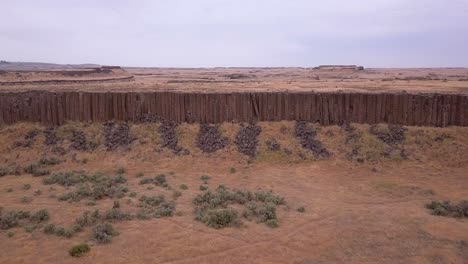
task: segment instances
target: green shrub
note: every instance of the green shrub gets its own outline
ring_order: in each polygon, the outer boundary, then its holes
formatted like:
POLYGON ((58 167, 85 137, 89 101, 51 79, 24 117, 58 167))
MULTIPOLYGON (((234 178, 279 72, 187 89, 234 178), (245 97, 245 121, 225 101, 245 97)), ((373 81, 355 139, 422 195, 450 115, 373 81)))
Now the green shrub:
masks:
POLYGON ((110 223, 104 223, 96 226, 93 230, 92 238, 98 243, 107 243, 111 242, 112 238, 115 236, 119 235, 119 234, 113 227, 110 223))
POLYGON ((50 173, 50 171, 46 169, 41 168, 41 166, 37 164, 30 164, 23 169, 25 173, 28 173, 33 175, 34 176, 42 176, 49 175, 50 173))
POLYGON ((10 172, 7 168, 1 167, 0 168, 0 177, 2 177, 8 175, 10 172))
POLYGON ((21 211, 23 210, 17 211, 8 211, 4 212, 0 210, 0 229, 9 229, 15 227, 19 225, 21 220, 27 219, 30 217, 30 213, 27 211, 21 211))
POLYGON ((426 208, 430 209, 432 214, 435 215, 444 216, 448 216, 458 218, 468 217, 468 200, 464 200, 457 203, 459 204, 452 203, 449 201, 433 201, 430 203, 426 205, 426 208))
POLYGON ((70 256, 75 257, 80 257, 89 252, 90 250, 90 246, 87 244, 85 243, 83 243, 72 247, 69 251, 70 256))
POLYGON ((278 195, 274 195, 272 191, 267 191, 269 192, 263 191, 258 191, 260 192, 255 192, 255 196, 257 200, 263 202, 268 203, 272 203, 276 205, 279 205, 284 204, 284 198, 278 195))
MULTIPOLYGON (((211 227, 216 227, 216 224, 208 224, 208 220, 216 223, 217 216, 217 212, 222 209, 229 209, 229 205, 243 205, 245 209, 242 214, 248 221, 257 220, 257 222, 264 223, 272 227, 277 226, 278 222, 276 211, 276 207, 281 204, 284 204, 284 198, 281 197, 270 192, 261 191, 254 193, 248 191, 234 190, 230 190, 223 185, 219 185, 214 191, 206 190, 202 193, 197 195, 193 200, 193 204, 197 206, 194 211, 196 220, 201 221, 211 227)), ((229 212, 220 211, 221 216, 229 212)), ((237 216, 238 221, 240 222, 240 218, 237 216)), ((224 220, 218 220, 222 222, 224 220)))
POLYGON ((301 213, 304 213, 305 212, 305 208, 304 207, 301 207, 297 208, 297 211, 301 213))
POLYGON ((61 160, 54 157, 50 158, 49 158, 43 157, 45 158, 41 158, 39 162, 40 165, 51 165, 51 166, 59 164, 62 162, 61 160))
POLYGON ((113 222, 118 221, 131 220, 132 218, 132 216, 130 214, 122 212, 119 208, 113 208, 109 210, 104 214, 104 220, 115 221, 113 222))
POLYGON ((48 221, 50 218, 49 212, 45 209, 42 209, 31 215, 30 220, 32 222, 37 224, 48 221))
POLYGON ((204 191, 208 189, 208 186, 204 185, 200 185, 199 188, 199 190, 204 191))
POLYGON ((136 175, 137 178, 143 177, 144 175, 144 173, 140 172, 139 171, 136 175))
POLYGON ((142 185, 149 184, 153 183, 153 179, 151 178, 145 178, 141 180, 140 180, 139 184, 142 185))
POLYGON ((35 225, 28 225, 24 227, 25 232, 30 233, 31 233, 35 230, 37 226, 35 225))
POLYGON ((30 203, 33 199, 32 198, 27 196, 23 196, 21 199, 21 203, 30 203))
MULTIPOLYGON (((79 178, 81 182, 79 186, 73 191, 61 195, 58 199, 62 201, 79 201, 84 198, 90 198, 94 200, 100 200, 106 198, 123 198, 128 191, 128 186, 123 185, 128 180, 122 175, 118 175, 114 177, 108 177, 98 174, 91 176, 85 176, 79 178)), ((51 178, 46 181, 50 183, 55 182, 55 179, 51 178)), ((56 179, 65 179, 60 177, 56 179)), ((79 179, 74 177, 73 179, 79 179)))
POLYGON ((188 188, 188 186, 186 184, 182 184, 178 187, 183 190, 187 190, 188 188))
POLYGON ((120 167, 116 170, 116 174, 120 175, 125 173, 125 168, 124 167, 120 167))
POLYGON ((139 184, 142 185, 149 184, 153 184, 157 186, 166 187, 168 187, 168 183, 167 182, 166 177, 164 174, 160 174, 152 178, 145 178, 141 180, 140 180, 139 184))
POLYGON ((274 228, 278 227, 278 220, 276 219, 270 219, 265 222, 267 226, 274 228))
POLYGON ((14 236, 15 234, 16 233, 12 231, 8 231, 10 232, 7 232, 7 236, 10 238, 14 236))
POLYGON ((90 201, 89 201, 85 204, 88 206, 96 206, 96 201, 92 200, 90 201))
POLYGON ((182 192, 178 191, 173 191, 173 198, 176 199, 182 195, 182 192))
POLYGON ((232 226, 237 226, 240 224, 237 211, 233 209, 222 209, 218 210, 216 209, 212 209, 214 210, 209 210, 202 220, 203 223, 210 227, 217 228, 217 229, 232 226))
POLYGON ((160 217, 166 217, 173 216, 175 209, 175 203, 173 202, 166 201, 163 195, 153 196, 151 197, 143 196, 139 199, 140 203, 141 210, 138 212, 137 217, 139 219, 147 219, 153 217, 159 218, 160 217))
POLYGON ((230 168, 230 173, 236 173, 236 169, 233 167, 230 168))
POLYGON ((69 238, 73 236, 73 233, 71 231, 64 229, 66 228, 61 227, 57 227, 55 230, 55 235, 62 237, 64 237, 69 238))
POLYGON ((81 227, 93 226, 94 225, 99 221, 100 217, 100 213, 98 209, 97 208, 94 212, 86 211, 80 216, 75 220, 75 225, 77 225, 81 227))
POLYGON ((135 192, 131 192, 129 195, 129 197, 136 197, 137 195, 137 193, 135 192))
POLYGON ((199 178, 206 184, 209 182, 207 181, 211 179, 211 177, 207 175, 203 175, 199 178))
POLYGON ((43 227, 43 232, 46 234, 55 234, 56 230, 56 226, 53 224, 48 224, 43 227))

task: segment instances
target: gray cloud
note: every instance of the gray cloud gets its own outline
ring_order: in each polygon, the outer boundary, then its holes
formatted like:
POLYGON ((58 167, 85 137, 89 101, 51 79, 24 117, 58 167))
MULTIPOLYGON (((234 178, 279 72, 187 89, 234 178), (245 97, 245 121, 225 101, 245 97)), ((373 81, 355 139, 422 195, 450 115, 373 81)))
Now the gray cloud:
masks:
POLYGON ((139 66, 204 67, 223 66, 314 66, 318 64, 349 63, 377 67, 419 67, 468 66, 468 0, 344 0, 312 1, 248 0, 226 1, 221 0, 97 1, 64 1, 56 0, 34 1, 21 1, 3 0, 0 21, 0 58, 14 61, 39 61, 63 63, 94 63, 139 66))

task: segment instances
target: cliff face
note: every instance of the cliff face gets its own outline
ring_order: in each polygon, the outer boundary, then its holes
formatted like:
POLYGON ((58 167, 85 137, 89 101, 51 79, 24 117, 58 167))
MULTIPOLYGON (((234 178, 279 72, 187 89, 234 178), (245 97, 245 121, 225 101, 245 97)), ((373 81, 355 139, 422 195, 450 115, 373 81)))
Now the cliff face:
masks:
POLYGON ((369 93, 284 93, 280 92, 224 93, 145 92, 140 93, 128 92, 124 93, 112 92, 101 93, 97 92, 54 92, 39 91, 35 92, 0 93, 0 123, 10 124, 21 121, 39 122, 48 125, 59 125, 68 120, 79 121, 101 121, 114 120, 137 121, 142 120, 148 113, 179 122, 216 123, 226 121, 254 121, 305 120, 325 125, 351 122, 372 124, 377 123, 391 123, 415 126, 468 126, 468 96, 447 94, 369 93))

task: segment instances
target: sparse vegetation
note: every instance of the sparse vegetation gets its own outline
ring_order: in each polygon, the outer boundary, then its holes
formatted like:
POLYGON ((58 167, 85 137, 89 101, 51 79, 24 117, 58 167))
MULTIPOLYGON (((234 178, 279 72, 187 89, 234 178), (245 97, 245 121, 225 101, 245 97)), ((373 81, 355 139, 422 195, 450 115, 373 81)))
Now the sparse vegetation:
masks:
POLYGON ((84 255, 90 251, 90 247, 88 244, 84 243, 77 245, 72 247, 69 251, 70 256, 75 257, 80 257, 84 255))
POLYGON ((177 199, 178 197, 182 196, 182 192, 178 191, 173 191, 173 199, 177 199))
POLYGON ((305 211, 305 207, 299 207, 298 209, 297 207, 297 211, 301 213, 304 213, 305 211))
POLYGON ((54 157, 49 158, 45 157, 39 160, 39 164, 42 165, 47 165, 51 166, 59 164, 63 161, 59 159, 54 157))
POLYGON ((185 184, 182 184, 178 187, 182 190, 187 190, 188 188, 189 187, 185 184))
POLYGON ((31 197, 27 196, 23 196, 21 199, 21 203, 29 203, 34 199, 31 197))
POLYGON ((212 179, 211 178, 211 177, 207 175, 203 175, 199 178, 205 183, 203 184, 208 184, 208 180, 212 179))
POLYGON ((92 237, 96 242, 102 244, 106 243, 110 243, 113 237, 117 236, 119 234, 110 223, 101 223, 103 224, 98 224, 93 230, 92 237))
POLYGON ((236 209, 228 207, 232 205, 241 205, 245 207, 242 216, 248 220, 255 220, 258 222, 264 223, 271 227, 276 227, 278 224, 276 213, 276 206, 284 204, 284 198, 274 194, 270 191, 259 191, 254 193, 247 191, 235 190, 231 191, 222 185, 219 185, 214 192, 207 190, 195 197, 193 202, 196 207, 194 211, 196 216, 195 219, 202 222, 211 227, 220 228, 230 226, 238 226, 240 223, 239 214, 236 209))
POLYGON ((449 201, 433 201, 430 203, 426 205, 426 208, 430 209, 432 214, 435 215, 453 217, 457 218, 461 218, 468 217, 468 200, 462 200, 464 201, 460 201, 457 205, 449 201))
POLYGON ((139 206, 140 210, 136 216, 140 219, 145 219, 165 217, 172 216, 174 215, 175 207, 175 203, 171 201, 167 201, 163 195, 153 196, 149 197, 147 196, 143 196, 139 199, 140 203, 139 206))
POLYGON ((50 173, 50 171, 41 167, 41 165, 37 164, 30 164, 23 169, 25 173, 31 174, 36 177, 41 176, 49 175, 50 173))
POLYGON ((42 209, 32 214, 28 211, 6 211, 0 210, 0 229, 8 229, 13 228, 19 226, 24 226, 25 230, 33 228, 33 231, 37 225, 46 222, 51 218, 47 210, 42 209))
POLYGON ((31 184, 24 184, 22 188, 23 190, 27 190, 31 189, 31 184))
POLYGON ((57 184, 68 187, 78 185, 76 189, 59 196, 59 200, 66 201, 79 201, 84 198, 90 198, 94 200, 100 200, 106 198, 123 198, 128 191, 128 187, 124 184, 128 181, 122 174, 116 176, 110 177, 100 174, 96 174, 89 176, 83 173, 72 173, 58 173, 48 177, 43 180, 43 183, 47 185, 53 184, 57 184))
POLYGON ((32 223, 39 224, 47 221, 50 219, 50 215, 48 211, 46 209, 42 209, 31 215, 30 220, 32 223))
POLYGON ((163 187, 167 187, 169 186, 167 182, 166 177, 164 174, 160 174, 152 178, 144 178, 141 180, 140 181, 140 185, 150 184, 154 184, 154 185, 163 187))
POLYGON ((120 167, 116 170, 116 174, 120 175, 118 174, 124 174, 126 171, 124 167, 120 167))

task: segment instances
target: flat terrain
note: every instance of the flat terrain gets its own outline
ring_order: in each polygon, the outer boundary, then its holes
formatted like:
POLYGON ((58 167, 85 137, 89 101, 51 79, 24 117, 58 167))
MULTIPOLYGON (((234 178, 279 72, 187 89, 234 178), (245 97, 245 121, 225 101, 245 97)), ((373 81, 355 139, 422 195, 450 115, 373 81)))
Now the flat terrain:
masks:
POLYGON ((109 139, 102 124, 69 123, 55 129, 57 140, 54 144, 42 127, 34 124, 20 124, 0 127, 0 165, 5 171, 20 167, 18 174, 1 176, 0 205, 5 210, 28 210, 33 212, 43 208, 48 210, 50 218, 47 222, 69 229, 84 211, 99 209, 102 213, 112 208, 114 201, 119 201, 121 211, 133 213, 139 210, 139 201, 142 196, 163 195, 176 204, 173 216, 144 220, 136 219, 110 222, 120 234, 106 244, 99 244, 91 237, 93 227, 87 227, 68 238, 44 233, 42 229, 45 222, 31 227, 29 223, 0 231, 1 263, 305 263, 468 263, 468 219, 432 215, 425 205, 434 200, 450 200, 454 202, 468 199, 468 128, 430 128, 408 127, 397 141, 386 141, 372 130, 387 132, 386 126, 351 125, 354 129, 331 126, 325 127, 310 125, 317 133, 316 137, 332 155, 319 158, 309 150, 303 149, 295 133, 294 122, 261 122, 257 153, 253 158, 240 153, 234 143, 241 124, 223 123, 218 130, 230 141, 226 147, 212 153, 203 153, 197 146, 196 141, 199 125, 181 124, 176 129, 179 146, 187 151, 181 156, 164 147, 159 123, 141 124, 129 124, 130 132, 134 140, 127 144, 108 150, 109 139), (263 223, 242 218, 240 226, 215 229, 195 219, 193 199, 202 192, 200 185, 208 186, 213 191, 220 183, 230 189, 257 191, 270 190, 284 198, 284 204, 277 207, 278 227, 270 227, 263 223), (106 197, 95 200, 84 198, 78 201, 58 201, 63 194, 75 190, 76 186, 45 185, 44 180, 55 173, 72 171, 90 174, 99 172, 106 176, 125 175, 128 193, 119 198, 106 197), (50 171, 50 175, 34 176, 22 170, 31 164, 38 164, 41 158, 56 158, 62 162, 55 165, 42 165, 41 169, 50 171), (82 242, 90 243, 91 251, 80 258, 73 258, 67 253, 71 247, 82 242), (168 187, 141 184, 142 178, 166 175, 168 187), (83 132, 89 144, 77 143, 77 131, 83 132), (94 147, 85 151, 76 149, 84 145, 94 147), (276 141, 280 148, 271 148, 271 140, 276 141), (201 175, 210 175, 210 179, 203 183, 201 175), (180 191, 180 197, 174 195, 174 191, 180 191), (179 188, 184 183, 188 188, 179 188), (304 206, 303 213, 297 210, 304 206))
MULTIPOLYGON (((368 92, 400 92, 405 91, 414 93, 425 92, 451 93, 468 94, 468 69, 460 68, 428 69, 371 69, 360 70, 348 69, 278 68, 218 68, 196 69, 161 68, 127 68, 106 73, 68 77, 59 76, 55 73, 45 74, 34 69, 27 71, 9 70, 5 67, 0 77, 0 91, 19 91, 40 90, 63 91, 171 91, 190 92, 233 92, 256 91, 300 91, 304 92, 317 91, 345 91, 368 92), (53 80, 65 80, 55 84, 53 80)), ((77 71, 68 68, 63 71, 73 71, 77 71)), ((58 72, 57 68, 53 67, 53 71, 58 72)), ((79 71, 86 71, 81 67, 79 71)))

